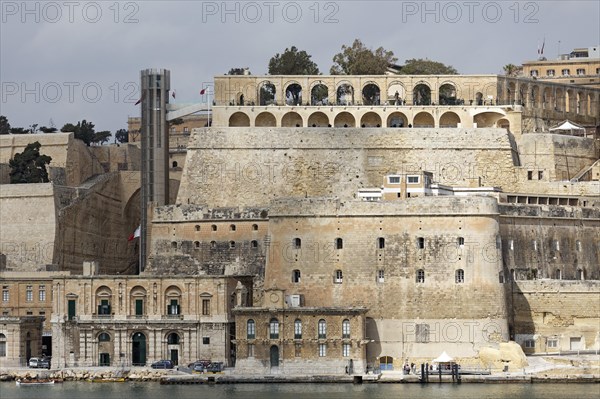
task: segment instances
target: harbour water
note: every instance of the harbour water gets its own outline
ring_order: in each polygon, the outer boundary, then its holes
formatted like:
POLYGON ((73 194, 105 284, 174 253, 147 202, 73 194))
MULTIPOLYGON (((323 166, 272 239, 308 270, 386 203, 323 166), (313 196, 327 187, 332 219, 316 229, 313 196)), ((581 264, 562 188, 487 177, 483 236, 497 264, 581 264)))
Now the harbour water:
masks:
POLYGON ((33 398, 56 399, 195 399, 203 398, 218 399, 386 399, 394 398, 421 399, 531 399, 535 398, 552 399, 597 399, 600 395, 600 384, 430 384, 426 385, 414 384, 253 384, 205 385, 162 385, 152 382, 99 383, 77 382, 67 382, 50 386, 39 386, 17 387, 14 382, 2 382, 0 386, 0 398, 5 399, 25 399, 33 398))

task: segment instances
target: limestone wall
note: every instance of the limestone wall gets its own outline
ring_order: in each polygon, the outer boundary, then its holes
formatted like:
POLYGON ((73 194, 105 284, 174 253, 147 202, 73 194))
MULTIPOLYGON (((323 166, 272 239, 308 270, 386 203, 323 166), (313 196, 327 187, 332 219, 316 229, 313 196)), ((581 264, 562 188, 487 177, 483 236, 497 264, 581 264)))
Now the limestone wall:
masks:
POLYGON ((526 352, 554 352, 576 350, 576 346, 583 350, 598 350, 600 346, 599 340, 600 328, 599 318, 600 310, 600 281, 573 281, 537 280, 535 281, 518 281, 512 285, 512 299, 514 311, 511 322, 514 329, 516 341, 525 347, 525 340, 533 340, 534 346, 530 348, 524 348, 526 352), (555 346, 547 341, 557 341, 555 346))
POLYGON ((361 129, 294 128, 213 128, 194 130, 189 143, 187 158, 177 203, 207 204, 211 206, 244 206, 267 205, 271 199, 286 197, 336 196, 347 199, 353 198, 359 188, 380 186, 382 177, 387 173, 425 170, 434 172, 434 180, 440 183, 465 186, 491 185, 500 186, 509 191, 514 180, 513 167, 516 161, 516 152, 506 131, 500 129, 361 129))
POLYGON ((0 252, 6 256, 6 266, 9 270, 24 271, 45 270, 45 265, 52 264, 55 260, 54 252, 55 236, 58 224, 54 192, 52 183, 42 183, 38 184, 12 184, 0 186, 0 218, 2 226, 0 230, 0 252))

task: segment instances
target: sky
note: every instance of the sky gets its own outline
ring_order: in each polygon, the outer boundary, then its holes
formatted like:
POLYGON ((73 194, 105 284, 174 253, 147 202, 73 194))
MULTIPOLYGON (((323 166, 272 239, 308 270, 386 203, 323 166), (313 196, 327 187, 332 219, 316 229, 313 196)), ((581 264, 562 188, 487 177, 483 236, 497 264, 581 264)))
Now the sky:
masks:
POLYGON ((340 1, 270 1, 171 1, 161 0, 139 1, 22 1, 0 1, 0 114, 5 115, 12 127, 28 127, 33 124, 61 127, 85 119, 94 123, 97 131, 126 128, 128 116, 139 116, 140 110, 135 104, 139 97, 140 70, 148 68, 165 68, 171 70, 171 88, 177 92, 174 102, 189 103, 207 101, 199 92, 214 76, 224 74, 234 67, 248 67, 253 75, 266 74, 270 57, 293 46, 310 54, 322 73, 328 74, 335 54, 358 38, 371 49, 382 47, 393 52, 401 64, 407 59, 426 58, 450 65, 463 74, 501 74, 503 65, 537 59, 540 46, 544 43, 544 56, 551 59, 574 48, 598 46, 600 42, 600 1, 372 1, 362 0, 340 1))

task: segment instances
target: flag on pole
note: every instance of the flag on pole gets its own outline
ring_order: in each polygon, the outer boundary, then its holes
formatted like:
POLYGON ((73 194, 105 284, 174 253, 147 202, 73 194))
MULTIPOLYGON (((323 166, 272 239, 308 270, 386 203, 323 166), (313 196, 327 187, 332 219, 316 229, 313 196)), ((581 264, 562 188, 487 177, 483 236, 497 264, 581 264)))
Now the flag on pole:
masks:
POLYGON ((141 103, 144 99, 145 97, 145 93, 147 92, 143 92, 141 97, 135 104, 136 106, 141 103))
POLYGON ((138 226, 134 232, 129 236, 128 241, 131 241, 135 239, 136 238, 140 237, 141 228, 141 224, 140 226, 138 226))
POLYGON ((177 98, 176 97, 176 93, 175 90, 173 90, 172 95, 173 99, 177 98))
POLYGON ((205 87, 204 90, 203 88, 200 92, 200 95, 204 95, 206 91, 205 87))
POLYGON ((543 54, 545 43, 545 38, 544 38, 541 49, 540 55, 544 55, 543 54))

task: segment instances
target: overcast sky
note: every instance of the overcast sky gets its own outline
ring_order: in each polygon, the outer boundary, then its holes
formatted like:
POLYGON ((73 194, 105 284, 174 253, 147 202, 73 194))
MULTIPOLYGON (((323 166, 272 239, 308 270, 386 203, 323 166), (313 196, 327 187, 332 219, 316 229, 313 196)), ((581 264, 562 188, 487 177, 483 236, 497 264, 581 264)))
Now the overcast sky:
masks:
POLYGON ((451 65, 464 74, 502 74, 502 66, 508 63, 518 64, 536 58, 538 49, 545 37, 544 55, 550 59, 579 47, 597 46, 600 42, 600 2, 596 0, 582 1, 317 1, 139 1, 1 1, 0 56, 1 114, 7 116, 12 127, 27 127, 33 123, 49 126, 51 119, 59 130, 65 123, 86 119, 95 123, 97 131, 126 128, 127 116, 138 116, 140 111, 134 104, 139 96, 139 71, 146 68, 168 68, 171 72, 171 87, 176 90, 176 102, 201 102, 199 90, 216 75, 225 74, 231 67, 249 67, 253 75, 265 74, 270 57, 293 45, 308 52, 324 74, 329 72, 334 54, 358 37, 370 48, 383 47, 394 52, 400 63, 412 58, 427 58, 451 65))

